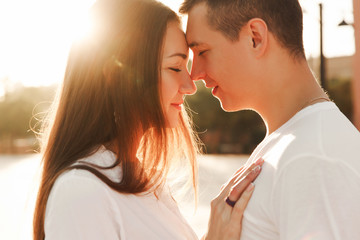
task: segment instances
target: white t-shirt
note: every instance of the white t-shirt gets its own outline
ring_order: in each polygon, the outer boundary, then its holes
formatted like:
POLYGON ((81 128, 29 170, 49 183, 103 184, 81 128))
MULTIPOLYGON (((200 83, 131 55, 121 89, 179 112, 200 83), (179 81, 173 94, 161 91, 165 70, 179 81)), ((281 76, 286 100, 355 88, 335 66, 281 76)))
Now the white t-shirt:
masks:
POLYGON ((265 138, 252 154, 249 161, 254 161, 261 157, 265 160, 262 171, 255 183, 255 190, 244 214, 241 240, 273 240, 277 239, 286 240, 351 240, 360 239, 360 133, 339 110, 334 103, 326 102, 316 104, 303 109, 277 130, 265 138))
MULTIPOLYGON (((123 240, 142 239, 198 239, 196 235, 181 214, 176 203, 165 186, 161 192, 158 192, 158 198, 153 194, 144 194, 138 195, 118 193, 110 188, 97 177, 88 171, 75 169, 64 173, 57 179, 51 191, 47 204, 45 218, 45 230, 46 240, 82 240, 114 240, 119 239, 123 240)), ((115 161, 115 155, 104 148, 102 148, 91 156, 81 160, 103 166, 108 166, 115 161)), ((101 171, 114 181, 118 181, 121 176, 121 167, 115 167, 117 168, 101 171)))

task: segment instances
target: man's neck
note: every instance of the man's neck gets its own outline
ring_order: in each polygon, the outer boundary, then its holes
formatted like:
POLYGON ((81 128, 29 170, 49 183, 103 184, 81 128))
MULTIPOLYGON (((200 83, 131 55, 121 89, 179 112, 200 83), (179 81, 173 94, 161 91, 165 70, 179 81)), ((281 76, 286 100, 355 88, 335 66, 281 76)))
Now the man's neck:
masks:
POLYGON ((264 99, 259 101, 259 105, 255 108, 262 117, 267 127, 267 135, 269 135, 289 120, 297 113, 306 107, 313 104, 324 101, 327 101, 328 98, 326 94, 321 88, 313 76, 305 61, 297 64, 290 63, 281 70, 281 74, 272 74, 269 82, 274 84, 268 87, 268 90, 264 90, 264 99))

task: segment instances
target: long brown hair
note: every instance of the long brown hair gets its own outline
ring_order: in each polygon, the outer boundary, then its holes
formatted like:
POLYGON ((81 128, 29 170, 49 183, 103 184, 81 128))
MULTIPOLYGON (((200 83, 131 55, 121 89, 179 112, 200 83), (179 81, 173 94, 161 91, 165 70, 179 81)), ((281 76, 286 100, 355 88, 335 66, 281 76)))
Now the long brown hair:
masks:
POLYGON ((196 196, 197 182, 197 168, 196 163, 197 141, 191 130, 191 124, 184 110, 180 115, 180 125, 176 128, 167 128, 160 97, 160 71, 163 41, 168 23, 173 21, 180 22, 179 18, 172 10, 160 3, 152 0, 98 0, 91 9, 95 20, 94 31, 90 38, 73 44, 69 56, 63 84, 53 106, 53 113, 43 125, 42 147, 43 159, 43 172, 35 210, 33 234, 35 240, 45 239, 44 227, 46 204, 52 187, 58 176, 67 170, 75 168, 90 171, 114 190, 123 193, 140 193, 157 189, 164 183, 174 155, 187 158, 191 172, 191 180, 196 196), (114 182, 98 171, 96 166, 83 165, 72 165, 78 160, 94 153, 102 146, 109 146, 110 142, 116 151, 117 160, 110 168, 120 165, 123 173, 121 182, 114 182))

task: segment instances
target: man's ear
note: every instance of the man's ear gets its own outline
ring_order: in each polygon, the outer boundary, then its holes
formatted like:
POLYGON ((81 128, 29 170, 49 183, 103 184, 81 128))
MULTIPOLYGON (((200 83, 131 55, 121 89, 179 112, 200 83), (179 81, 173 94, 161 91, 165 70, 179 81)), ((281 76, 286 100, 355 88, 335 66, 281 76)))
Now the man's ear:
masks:
POLYGON ((258 18, 254 18, 250 20, 249 20, 247 24, 248 30, 252 41, 252 45, 253 49, 255 52, 256 57, 261 57, 265 52, 268 46, 268 31, 267 24, 262 19, 258 18))

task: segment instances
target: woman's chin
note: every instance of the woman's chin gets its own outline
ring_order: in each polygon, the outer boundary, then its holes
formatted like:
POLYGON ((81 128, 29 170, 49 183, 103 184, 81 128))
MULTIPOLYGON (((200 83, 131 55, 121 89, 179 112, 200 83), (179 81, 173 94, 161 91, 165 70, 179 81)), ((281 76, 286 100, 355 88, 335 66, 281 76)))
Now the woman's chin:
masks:
POLYGON ((166 126, 166 128, 176 128, 180 125, 177 123, 168 123, 166 126))
POLYGON ((176 118, 168 119, 166 124, 166 128, 177 128, 179 125, 179 117, 176 118))

